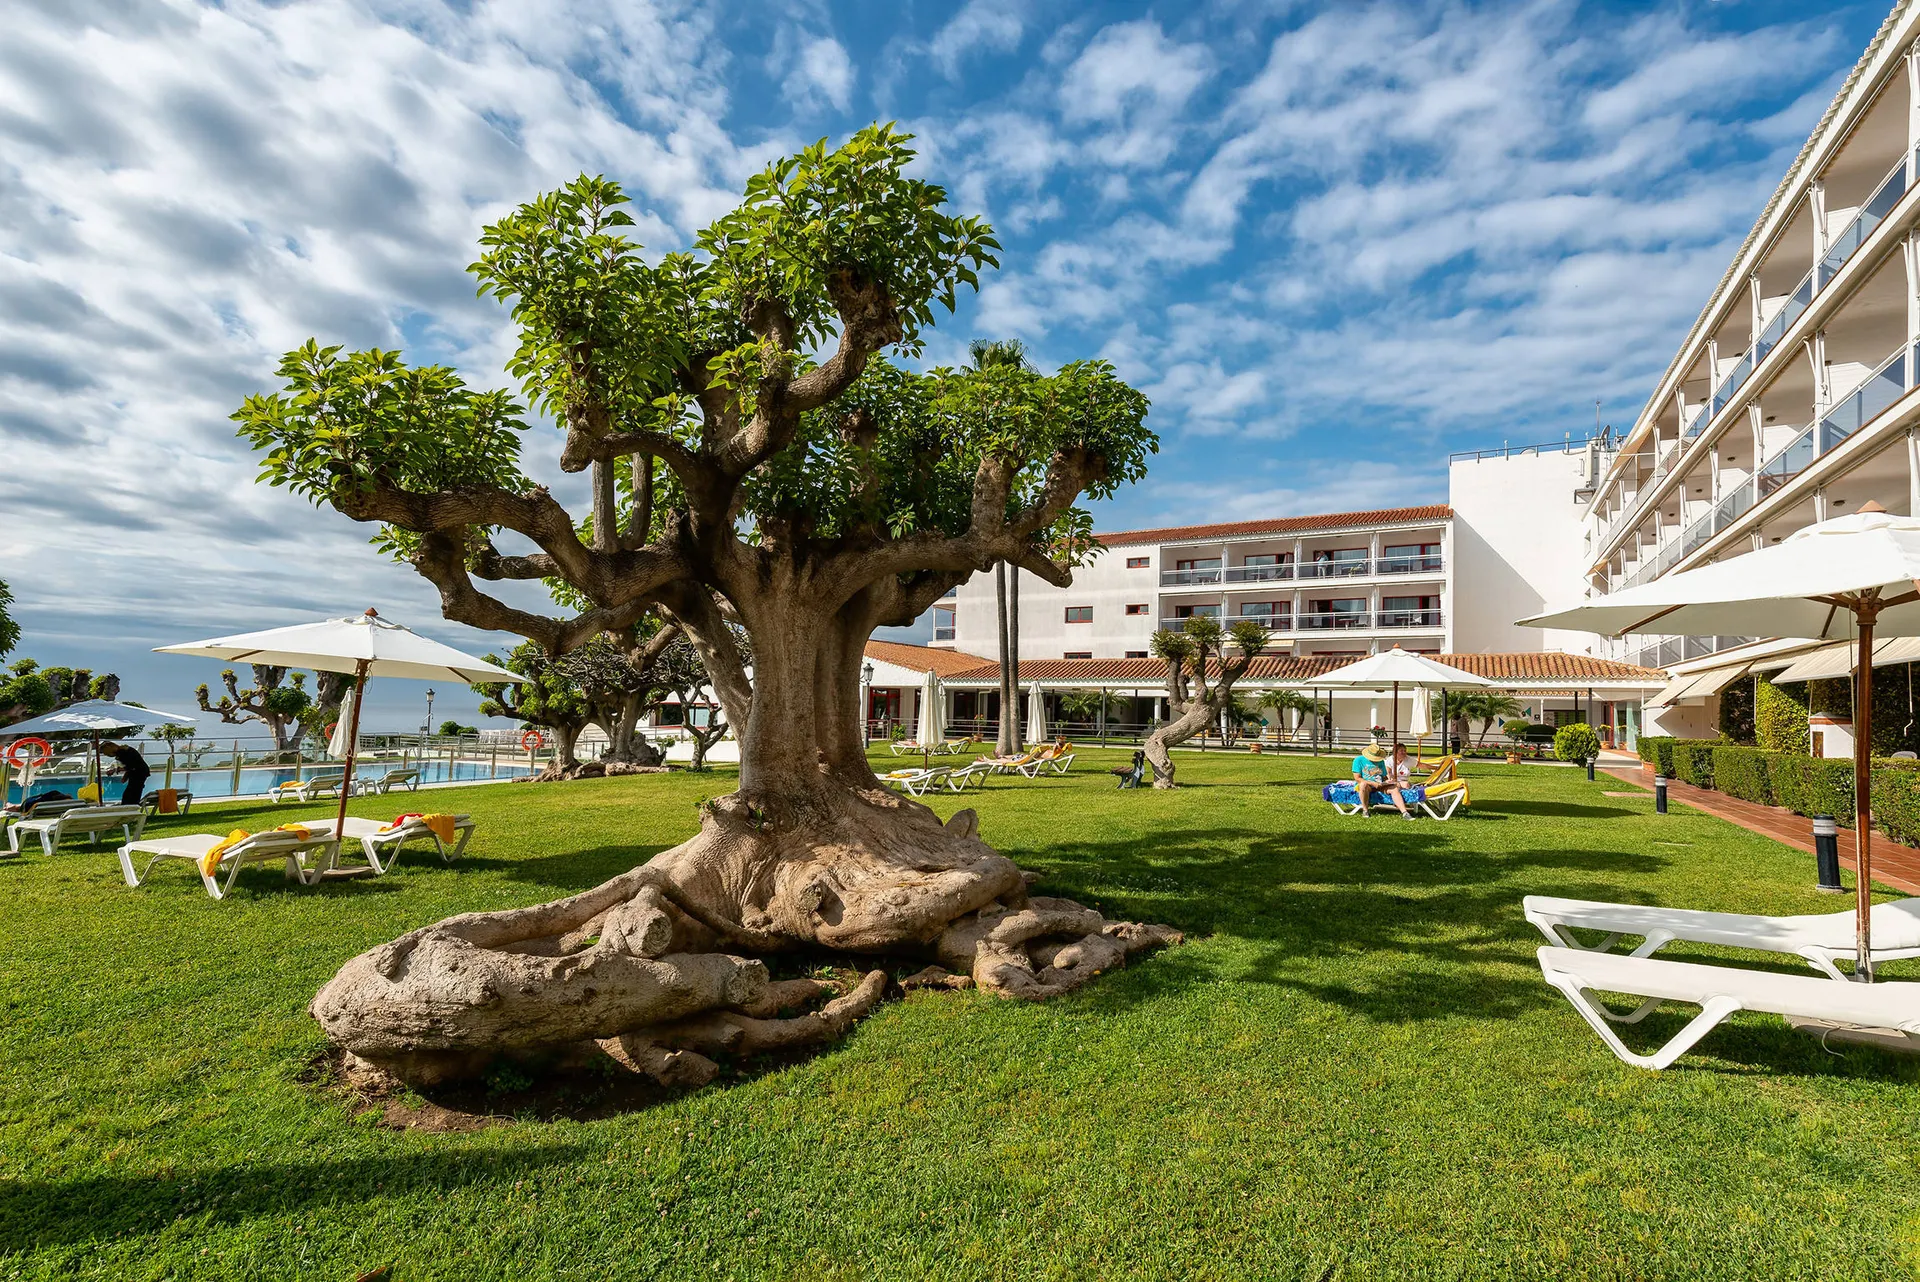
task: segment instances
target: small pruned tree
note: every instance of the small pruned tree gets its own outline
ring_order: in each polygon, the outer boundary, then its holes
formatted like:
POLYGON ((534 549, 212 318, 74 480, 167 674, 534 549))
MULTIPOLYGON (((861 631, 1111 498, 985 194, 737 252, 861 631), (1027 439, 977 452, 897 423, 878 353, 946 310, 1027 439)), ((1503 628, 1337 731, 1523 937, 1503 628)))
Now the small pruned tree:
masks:
POLYGON ((593 720, 592 706, 574 679, 572 671, 556 663, 538 644, 524 641, 503 658, 489 653, 487 660, 527 678, 523 683, 499 682, 475 683, 470 688, 481 697, 479 710, 484 716, 508 718, 551 732, 554 743, 553 759, 537 779, 572 778, 580 765, 575 752, 580 733, 593 720))
MULTIPOLYGON (((691 771, 706 770, 706 753, 729 732, 725 708, 712 698, 711 681, 697 648, 682 636, 669 644, 647 670, 651 678, 676 697, 685 711, 684 728, 692 747, 691 771), (694 707, 702 702, 711 709, 705 725, 699 724, 694 714, 694 707)), ((737 642, 743 646, 748 644, 743 636, 737 642)))
MULTIPOLYGON (((661 1074, 667 1047, 713 1046, 685 1031, 702 1020, 735 1020, 730 1050, 747 1055, 775 1035, 736 1023, 765 976, 751 955, 807 948, 862 954, 915 950, 961 968, 987 990, 1036 998, 1067 990, 1162 934, 1114 926, 1061 900, 1030 908, 1021 870, 979 839, 972 811, 943 826, 931 809, 882 788, 867 760, 856 707, 865 642, 877 626, 907 625, 969 575, 1004 561, 1059 586, 1092 546, 1091 518, 1079 504, 1141 477, 1155 444, 1144 398, 1102 361, 1073 362, 1048 377, 1018 367, 912 372, 885 355, 918 356, 935 315, 997 263, 998 244, 984 220, 947 211, 945 190, 909 173, 908 135, 876 124, 833 149, 823 141, 749 179, 742 202, 698 234, 693 251, 643 258, 618 184, 586 175, 486 227, 475 271, 483 293, 509 304, 520 339, 508 367, 528 405, 560 428, 559 469, 586 475, 591 512, 576 517, 519 464, 527 415, 510 391, 473 389, 450 368, 409 368, 396 353, 306 345, 283 358, 281 391, 249 398, 234 417, 263 458, 266 479, 381 528, 380 542, 437 586, 448 618, 524 636, 555 657, 656 613, 686 633, 742 746, 738 791, 702 807, 700 834, 601 887, 545 907, 458 917, 351 960, 312 1005, 327 1034, 354 1055, 416 1080, 480 1072, 496 1057, 620 1035, 633 1061, 661 1074), (559 579, 579 597, 551 616, 525 607, 490 585, 559 579), (752 641, 751 683, 732 628, 752 641)), ((780 1025, 779 1038, 818 1039, 835 1021, 780 1025)))
POLYGON ((301 718, 313 705, 312 697, 305 688, 305 672, 291 672, 284 666, 250 664, 254 684, 242 690, 234 669, 223 670, 221 678, 225 692, 216 702, 212 700, 209 686, 203 683, 195 691, 201 710, 215 712, 223 723, 238 725, 253 722, 261 723, 273 737, 277 751, 285 752, 295 748, 303 731, 301 718))
POLYGON ((1153 768, 1155 788, 1175 788, 1175 768, 1168 749, 1194 737, 1215 723, 1234 706, 1233 686, 1270 641, 1270 631, 1253 620, 1240 619, 1223 629, 1218 620, 1208 617, 1193 617, 1177 632, 1164 629, 1154 632, 1150 645, 1156 655, 1166 661, 1169 721, 1150 735, 1145 744, 1147 760, 1153 768))
POLYGON ((43 667, 29 657, 17 660, 0 677, 0 727, 46 714, 89 699, 117 700, 120 690, 120 679, 114 674, 95 675, 89 670, 61 666, 43 667))

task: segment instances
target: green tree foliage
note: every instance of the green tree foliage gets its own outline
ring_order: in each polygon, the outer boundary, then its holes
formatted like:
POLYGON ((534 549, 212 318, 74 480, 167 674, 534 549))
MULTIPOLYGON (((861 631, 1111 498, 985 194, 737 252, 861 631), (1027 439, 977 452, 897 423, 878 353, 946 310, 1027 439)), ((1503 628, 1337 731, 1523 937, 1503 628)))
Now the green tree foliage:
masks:
POLYGON ((1763 679, 1756 688, 1755 705, 1756 742, 1761 749, 1770 752, 1806 754, 1810 747, 1806 682, 1778 685, 1763 679))
POLYGON ((564 768, 576 764, 575 747, 579 733, 592 720, 593 707, 568 668, 556 662, 538 644, 528 641, 516 646, 505 658, 489 653, 486 660, 528 679, 522 683, 498 682, 474 683, 471 688, 483 698, 478 710, 485 716, 509 718, 553 732, 556 762, 564 768))
POLYGON ((471 726, 465 726, 454 720, 442 721, 437 732, 443 737, 470 737, 478 734, 478 728, 471 726))
POLYGON ((1451 695, 1449 706, 1451 711, 1472 721, 1481 722, 1476 744, 1483 745, 1495 724, 1523 713, 1524 705, 1505 693, 1482 691, 1451 695))
MULTIPOLYGON (((585 176, 486 227, 474 271, 483 293, 509 305, 520 336, 509 365, 520 395, 475 391, 450 368, 410 368, 394 353, 305 345, 281 362, 282 389, 248 399, 234 417, 263 460, 263 478, 382 528, 377 540, 439 586, 448 617, 521 635, 562 656, 601 632, 622 635, 653 611, 687 631, 734 723, 752 729, 748 708, 775 694, 763 732, 815 745, 848 774, 866 771, 853 708, 861 644, 877 625, 910 622, 967 575, 1004 560, 1060 584, 1093 546, 1090 517, 1077 505, 1139 478, 1157 441, 1145 425, 1147 401, 1102 361, 1074 362, 1047 376, 1016 360, 973 370, 910 371, 884 354, 918 355, 935 314, 997 264, 998 241, 981 219, 947 212, 944 189, 908 174, 909 135, 875 124, 833 149, 822 141, 752 177, 740 205, 698 234, 693 251, 645 259, 617 183, 585 176), (590 473, 591 511, 575 517, 529 477, 519 459, 529 412, 549 417, 564 433, 560 467, 590 473), (557 585, 558 618, 510 604, 479 585, 520 579, 557 585), (730 619, 751 637, 758 657, 750 690, 730 619), (847 698, 813 698, 819 680, 848 685, 847 698), (533 551, 502 550, 503 531, 533 551)), ((817 787, 809 753, 786 752, 789 781, 817 787)))
POLYGON ((209 685, 203 684, 196 688, 197 705, 203 710, 216 713, 224 724, 260 723, 273 736, 277 751, 287 751, 293 749, 302 732, 302 717, 313 705, 312 697, 305 688, 305 672, 292 672, 282 666, 250 664, 253 684, 244 690, 240 688, 237 673, 230 668, 222 673, 224 692, 216 702, 211 699, 209 685))
POLYGON ((6 582, 0 580, 0 658, 4 657, 16 647, 21 635, 19 625, 11 616, 9 608, 13 603, 14 598, 6 582))
POLYGON ((1556 758, 1563 761, 1583 762, 1597 758, 1600 748, 1600 737, 1588 723, 1571 723, 1559 727, 1555 733, 1554 748, 1556 758))
POLYGON ((117 700, 120 689, 120 678, 112 674, 95 675, 88 669, 78 669, 61 666, 43 667, 30 658, 21 658, 0 675, 0 727, 32 718, 90 699, 117 700))

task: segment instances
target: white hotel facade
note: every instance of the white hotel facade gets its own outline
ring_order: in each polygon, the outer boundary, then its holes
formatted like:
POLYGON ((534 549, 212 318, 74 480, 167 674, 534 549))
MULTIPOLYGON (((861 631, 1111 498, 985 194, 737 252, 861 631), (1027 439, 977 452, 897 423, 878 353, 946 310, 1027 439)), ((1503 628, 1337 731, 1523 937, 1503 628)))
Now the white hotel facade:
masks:
MULTIPOLYGON (((1857 510, 1871 499, 1893 513, 1920 515, 1920 50, 1920 0, 1903 0, 1889 15, 1771 197, 1625 439, 1600 476, 1586 513, 1582 565, 1590 598, 1769 545, 1812 523, 1857 510)), ((1710 735, 1716 726, 1719 691, 1746 674, 1784 667, 1805 643, 1750 637, 1664 637, 1605 642, 1600 654, 1672 670, 1679 679, 1649 707, 1652 721, 1667 732, 1710 735)))

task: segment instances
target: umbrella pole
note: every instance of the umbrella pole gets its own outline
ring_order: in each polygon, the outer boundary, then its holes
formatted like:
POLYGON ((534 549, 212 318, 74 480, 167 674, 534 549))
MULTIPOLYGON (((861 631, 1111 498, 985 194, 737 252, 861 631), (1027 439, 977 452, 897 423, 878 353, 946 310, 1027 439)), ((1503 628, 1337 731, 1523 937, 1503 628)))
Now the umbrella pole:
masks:
POLYGON ((339 803, 334 831, 336 859, 339 842, 344 839, 344 825, 348 800, 353 787, 358 734, 370 660, 358 660, 352 706, 349 718, 349 740, 345 756, 339 803))
POLYGON ((1391 738, 1390 742, 1392 746, 1398 746, 1398 700, 1400 683, 1396 680, 1393 684, 1391 721, 1392 725, 1391 738))
POLYGON ((1856 977, 1863 982, 1873 982, 1871 951, 1871 765, 1873 631, 1877 605, 1856 606, 1858 622, 1858 644, 1854 707, 1854 769, 1856 864, 1856 977))

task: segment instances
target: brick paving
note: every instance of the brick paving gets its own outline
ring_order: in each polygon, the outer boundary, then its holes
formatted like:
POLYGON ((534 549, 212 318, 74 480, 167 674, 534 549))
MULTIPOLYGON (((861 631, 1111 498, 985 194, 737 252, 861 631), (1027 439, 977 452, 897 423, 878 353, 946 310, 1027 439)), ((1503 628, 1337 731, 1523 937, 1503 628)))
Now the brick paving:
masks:
MULTIPOLYGON (((1683 804, 1812 854, 1813 848, 1810 819, 1783 808, 1764 806, 1676 780, 1668 781, 1669 804, 1683 804)), ((1920 850, 1893 842, 1883 834, 1875 832, 1871 847, 1874 882, 1911 894, 1920 894, 1920 850)), ((1651 770, 1607 763, 1600 768, 1602 772, 1651 791, 1653 778, 1651 770)), ((1841 827, 1837 838, 1841 865, 1850 870, 1854 868, 1854 839, 1852 830, 1841 827)))

